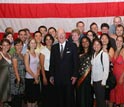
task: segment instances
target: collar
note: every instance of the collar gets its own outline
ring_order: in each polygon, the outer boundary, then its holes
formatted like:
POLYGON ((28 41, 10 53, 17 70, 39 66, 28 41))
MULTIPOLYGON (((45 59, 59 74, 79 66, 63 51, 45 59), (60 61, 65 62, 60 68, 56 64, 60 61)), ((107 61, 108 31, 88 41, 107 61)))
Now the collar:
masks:
POLYGON ((62 45, 63 45, 63 48, 65 48, 66 42, 65 40, 61 45, 61 43, 59 43, 60 48, 61 46, 62 45))

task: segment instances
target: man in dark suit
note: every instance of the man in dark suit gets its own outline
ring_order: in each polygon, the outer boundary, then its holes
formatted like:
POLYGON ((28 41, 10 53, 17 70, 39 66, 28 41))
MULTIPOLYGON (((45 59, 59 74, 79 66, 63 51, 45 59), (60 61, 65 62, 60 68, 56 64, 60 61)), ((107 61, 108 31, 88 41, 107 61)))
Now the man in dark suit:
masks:
POLYGON ((67 41, 66 40, 66 35, 64 30, 62 29, 58 29, 57 33, 58 39, 58 43, 52 46, 51 50, 50 65, 50 70, 51 74, 50 81, 55 87, 56 97, 56 106, 59 107, 74 107, 75 105, 74 87, 74 85, 77 79, 78 64, 78 60, 77 49, 76 45, 67 41))

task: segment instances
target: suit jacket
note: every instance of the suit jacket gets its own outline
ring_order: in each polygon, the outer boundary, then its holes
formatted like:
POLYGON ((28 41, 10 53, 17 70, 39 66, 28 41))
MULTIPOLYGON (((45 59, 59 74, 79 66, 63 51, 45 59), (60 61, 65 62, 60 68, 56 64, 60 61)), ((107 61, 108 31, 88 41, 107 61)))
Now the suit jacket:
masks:
POLYGON ((60 50, 59 43, 56 44, 52 46, 51 50, 50 63, 50 70, 51 74, 54 78, 54 83, 58 85, 65 84, 70 84, 71 82, 71 78, 72 76, 77 77, 78 73, 77 75, 78 71, 78 59, 77 48, 75 44, 73 43, 69 43, 71 42, 66 41, 66 44, 64 50, 62 59, 60 56, 60 50))

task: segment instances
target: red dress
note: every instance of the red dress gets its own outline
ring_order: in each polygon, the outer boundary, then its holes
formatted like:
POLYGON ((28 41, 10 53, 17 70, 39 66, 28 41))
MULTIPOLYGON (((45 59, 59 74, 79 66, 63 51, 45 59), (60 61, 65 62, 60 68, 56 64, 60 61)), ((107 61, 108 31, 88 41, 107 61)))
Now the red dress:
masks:
POLYGON ((124 102, 124 82, 121 84, 118 83, 120 78, 122 74, 123 72, 124 74, 124 60, 122 56, 120 54, 117 58, 113 59, 114 69, 113 67, 113 72, 116 78, 117 82, 117 83, 116 87, 112 90, 111 89, 110 96, 110 101, 115 103, 118 104, 123 104, 124 102))

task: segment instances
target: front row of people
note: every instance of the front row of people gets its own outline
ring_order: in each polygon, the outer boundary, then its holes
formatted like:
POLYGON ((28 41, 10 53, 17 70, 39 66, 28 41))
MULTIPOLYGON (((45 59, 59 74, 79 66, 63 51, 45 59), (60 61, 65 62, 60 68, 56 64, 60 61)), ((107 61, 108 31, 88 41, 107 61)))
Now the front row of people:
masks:
POLYGON ((35 39, 32 38, 27 45, 28 49, 24 57, 21 52, 22 52, 23 43, 19 38, 14 41, 15 52, 11 57, 9 54, 10 44, 9 40, 5 39, 1 40, 1 47, 2 49, 0 53, 0 100, 3 106, 8 104, 8 101, 12 101, 11 102, 12 107, 22 107, 23 98, 25 98, 28 107, 37 107, 38 102, 41 100, 40 97, 42 93, 42 107, 48 107, 52 106, 57 107, 93 107, 94 95, 96 100, 96 107, 106 107, 106 103, 111 107, 112 107, 114 103, 123 107, 124 101, 124 58, 123 37, 118 36, 116 40, 116 47, 115 51, 110 45, 109 35, 105 34, 102 34, 100 39, 94 39, 92 44, 90 40, 87 36, 82 37, 80 41, 80 45, 78 49, 75 44, 68 41, 66 41, 66 35, 64 29, 60 29, 57 31, 58 43, 52 46, 54 42, 53 37, 49 34, 46 35, 44 39, 45 47, 41 50, 40 55, 35 52, 36 46, 37 45, 35 39), (109 64, 111 61, 113 64, 113 74, 116 76, 117 84, 115 88, 111 90, 107 97, 105 99, 105 87, 106 83, 109 73, 109 64), (42 85, 39 83, 41 82, 40 77, 40 72, 42 75, 42 85), (42 88, 42 92, 40 95, 41 86, 42 88), (106 102, 107 99, 110 102, 106 102))

